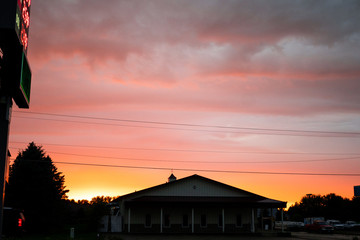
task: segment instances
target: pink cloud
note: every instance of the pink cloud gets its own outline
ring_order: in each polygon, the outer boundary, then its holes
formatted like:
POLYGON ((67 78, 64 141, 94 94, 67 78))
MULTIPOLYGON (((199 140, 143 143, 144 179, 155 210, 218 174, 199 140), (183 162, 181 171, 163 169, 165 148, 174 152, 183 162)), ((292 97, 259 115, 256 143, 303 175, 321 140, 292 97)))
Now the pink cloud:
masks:
POLYGON ((357 4, 339 4, 335 2, 317 3, 279 1, 267 4, 260 1, 231 2, 224 4, 220 1, 179 2, 175 1, 110 1, 105 4, 97 1, 47 1, 33 3, 30 36, 30 60, 34 64, 35 76, 33 100, 38 105, 45 105, 39 100, 51 94, 52 107, 70 105, 74 108, 101 106, 117 103, 136 105, 155 105, 163 109, 177 107, 205 111, 228 111, 254 113, 269 113, 296 114, 335 111, 351 112, 358 111, 357 77, 359 73, 359 41, 357 4), (68 94, 55 96, 48 89, 68 94), (53 58, 64 59, 59 62, 53 58), (338 87, 344 90, 337 92, 338 87))

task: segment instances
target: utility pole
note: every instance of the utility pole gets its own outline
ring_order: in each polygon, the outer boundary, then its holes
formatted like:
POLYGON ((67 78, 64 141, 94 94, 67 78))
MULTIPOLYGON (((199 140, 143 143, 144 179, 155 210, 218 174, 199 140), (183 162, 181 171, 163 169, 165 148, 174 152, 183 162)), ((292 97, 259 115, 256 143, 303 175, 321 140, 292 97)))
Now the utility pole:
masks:
POLYGON ((0 240, 1 238, 2 229, 3 221, 3 212, 5 193, 5 186, 6 182, 5 177, 6 168, 8 167, 8 142, 10 123, 11 118, 12 102, 12 98, 8 96, 1 96, 0 99, 0 186, 2 190, 0 206, 0 240))

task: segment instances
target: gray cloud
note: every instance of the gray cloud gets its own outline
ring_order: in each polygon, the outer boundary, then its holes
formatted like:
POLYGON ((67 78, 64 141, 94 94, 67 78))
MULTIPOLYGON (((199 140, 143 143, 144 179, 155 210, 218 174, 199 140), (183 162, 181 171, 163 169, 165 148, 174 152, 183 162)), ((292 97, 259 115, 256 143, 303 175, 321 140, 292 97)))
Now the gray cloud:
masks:
POLYGON ((57 57, 72 58, 79 56, 95 71, 107 72, 107 74, 98 74, 99 79, 106 79, 109 75, 120 84, 133 82, 145 86, 162 86, 167 88, 175 84, 202 88, 206 86, 201 96, 192 95, 191 88, 188 93, 180 95, 165 94, 160 96, 173 98, 175 102, 184 102, 184 98, 192 99, 204 108, 229 109, 229 111, 245 109, 250 112, 275 111, 275 107, 289 113, 294 103, 301 107, 302 112, 330 111, 331 107, 345 111, 359 111, 358 100, 360 67, 360 3, 356 1, 314 1, 268 1, 262 0, 241 1, 205 0, 201 1, 155 0, 151 1, 139 0, 130 1, 66 0, 60 1, 33 1, 31 20, 29 56, 33 62, 44 61, 57 57), (213 93, 218 99, 207 99, 208 93, 213 93), (213 85, 214 78, 221 81, 213 85), (238 108, 246 105, 254 108, 238 108), (283 101, 286 96, 289 100, 283 101))

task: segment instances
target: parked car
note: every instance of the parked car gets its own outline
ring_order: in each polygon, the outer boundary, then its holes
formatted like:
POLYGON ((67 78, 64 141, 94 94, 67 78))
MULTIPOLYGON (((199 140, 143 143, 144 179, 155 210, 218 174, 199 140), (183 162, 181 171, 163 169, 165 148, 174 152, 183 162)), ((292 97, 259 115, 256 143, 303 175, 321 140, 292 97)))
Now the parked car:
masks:
POLYGON ((305 225, 305 229, 310 232, 330 233, 333 233, 334 229, 334 227, 328 224, 324 221, 315 221, 311 224, 309 224, 305 225))
POLYGON ((346 221, 344 225, 344 228, 347 229, 354 229, 354 228, 358 229, 360 228, 360 224, 356 223, 358 222, 352 221, 346 221))
POLYGON ((326 220, 327 224, 333 226, 336 230, 343 229, 344 229, 344 225, 346 225, 342 223, 338 220, 327 220, 327 222, 326 220))
POLYGON ((23 211, 19 209, 8 207, 4 207, 3 210, 4 213, 3 218, 3 233, 5 236, 9 236, 18 235, 25 231, 24 230, 25 219, 23 211))
POLYGON ((276 221, 275 224, 275 229, 280 230, 283 228, 284 229, 288 231, 303 231, 304 229, 304 223, 302 222, 286 221, 280 222, 282 221, 276 221))

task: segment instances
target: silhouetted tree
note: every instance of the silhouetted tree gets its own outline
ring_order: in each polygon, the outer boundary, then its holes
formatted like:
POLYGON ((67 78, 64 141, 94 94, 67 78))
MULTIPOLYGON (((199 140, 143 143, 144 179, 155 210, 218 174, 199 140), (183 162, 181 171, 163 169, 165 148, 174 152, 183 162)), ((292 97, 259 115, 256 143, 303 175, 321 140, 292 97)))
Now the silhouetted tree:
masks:
POLYGON ((38 146, 32 141, 26 149, 20 152, 10 168, 9 182, 6 190, 5 205, 23 209, 26 217, 26 226, 29 231, 50 230, 55 227, 59 227, 62 222, 65 205, 66 193, 69 191, 65 189, 64 182, 64 176, 57 169, 48 155, 46 156, 42 146, 38 146))
POLYGON ((302 198, 301 203, 303 205, 304 211, 309 217, 322 216, 323 216, 324 212, 324 204, 323 197, 319 195, 308 194, 302 198))
POLYGON ((350 220, 360 221, 360 196, 356 196, 358 197, 353 197, 352 201, 351 202, 351 206, 350 211, 352 214, 352 218, 350 220))
POLYGON ((360 221, 360 216, 357 215, 360 211, 360 197, 355 197, 351 200, 344 198, 333 193, 325 195, 317 195, 309 194, 303 197, 299 203, 296 203, 288 209, 288 214, 291 220, 300 221, 307 217, 323 217, 326 219, 335 219, 343 221, 348 220, 353 220, 360 221))
POLYGON ((325 208, 325 212, 324 217, 327 219, 336 219, 341 220, 343 221, 348 220, 350 207, 350 200, 345 198, 345 199, 333 193, 323 196, 323 200, 325 208))
POLYGON ((110 212, 110 208, 108 204, 115 198, 107 196, 106 197, 102 196, 98 196, 93 198, 92 199, 90 202, 91 207, 90 218, 90 222, 89 226, 92 228, 97 228, 100 220, 104 215, 108 215, 110 212))
POLYGON ((81 231, 88 232, 96 231, 99 227, 100 219, 104 216, 108 215, 110 212, 110 208, 109 203, 116 198, 107 196, 106 197, 102 196, 98 196, 91 199, 91 201, 85 200, 79 200, 75 202, 75 200, 67 200, 67 206, 69 207, 70 211, 68 215, 69 218, 67 223, 73 226, 76 226, 77 232, 81 231))

